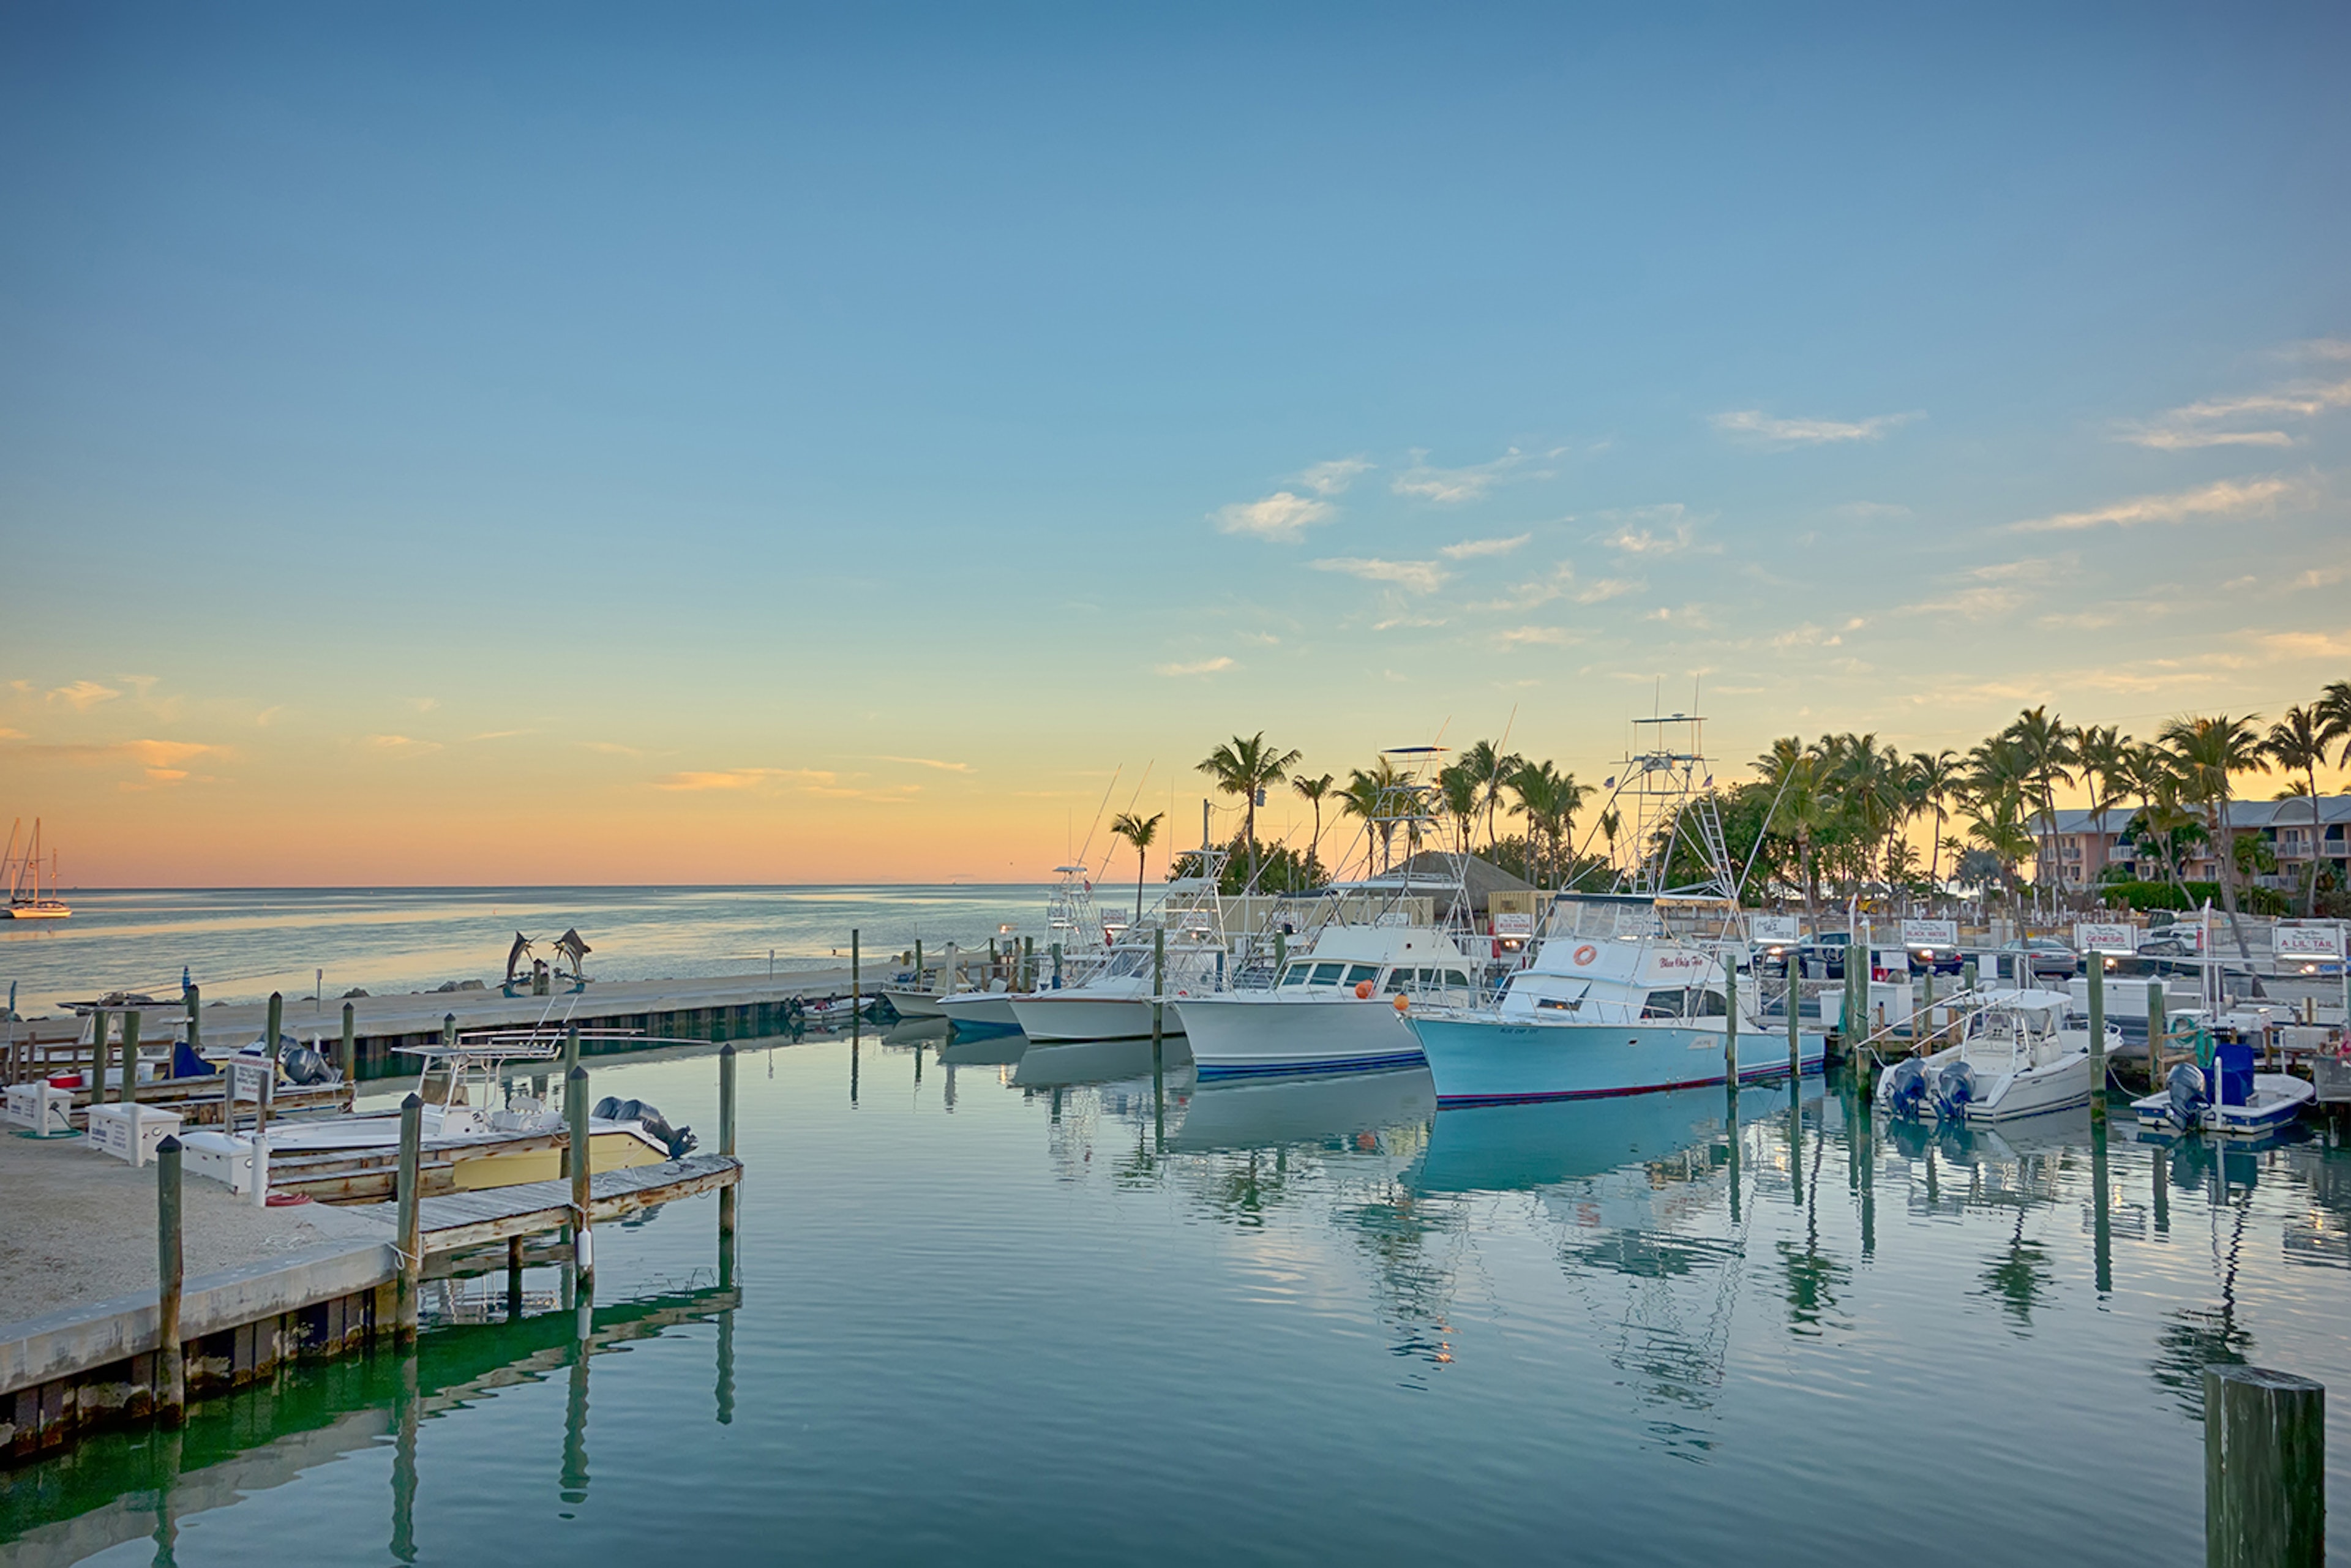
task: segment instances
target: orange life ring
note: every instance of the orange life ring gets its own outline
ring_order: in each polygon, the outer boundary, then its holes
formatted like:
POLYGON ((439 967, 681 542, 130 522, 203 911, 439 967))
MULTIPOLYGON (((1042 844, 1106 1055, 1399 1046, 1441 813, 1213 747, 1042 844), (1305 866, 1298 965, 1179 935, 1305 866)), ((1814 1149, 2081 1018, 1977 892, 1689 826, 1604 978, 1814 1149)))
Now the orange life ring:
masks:
POLYGON ((1579 966, 1585 966, 1592 962, 1596 956, 1596 946, 1586 944, 1575 949, 1573 955, 1573 963, 1579 966))
POLYGON ((1354 993, 1358 999, 1368 999, 1374 995, 1374 984, 1370 978, 1357 983, 1354 988, 1354 993))

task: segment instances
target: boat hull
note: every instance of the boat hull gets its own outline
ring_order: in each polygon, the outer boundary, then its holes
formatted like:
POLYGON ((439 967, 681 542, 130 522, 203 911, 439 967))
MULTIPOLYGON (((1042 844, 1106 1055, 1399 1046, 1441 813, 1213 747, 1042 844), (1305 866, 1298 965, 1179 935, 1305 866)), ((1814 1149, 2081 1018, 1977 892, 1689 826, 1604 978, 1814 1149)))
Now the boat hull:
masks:
MULTIPOLYGON (((2252 1103, 2241 1105, 2204 1104, 2195 1131, 2224 1136, 2260 1137, 2283 1130, 2296 1122, 2304 1108, 2315 1103, 2315 1089, 2310 1082, 2287 1074, 2255 1073, 2252 1103)), ((2169 1119, 2171 1107, 2168 1093, 2158 1093, 2133 1102, 2132 1108, 2144 1126, 2173 1133, 2180 1131, 2169 1119)))
MULTIPOLYGON (((1150 1040, 1153 1033, 1153 1005, 1147 998, 1102 997, 1066 992, 1019 997, 1010 1004, 1019 1026, 1033 1043, 1133 1040, 1150 1040)), ((1163 1040, 1180 1039, 1184 1033, 1177 1003, 1165 1006, 1161 1031, 1163 1040)))
POLYGON ((990 993, 964 993, 937 999, 939 1013, 954 1025, 958 1037, 981 1038, 1020 1033, 1020 1024, 1013 1011, 1009 993, 994 992, 990 993))
MULTIPOLYGON (((1415 1013, 1405 1016, 1433 1074, 1439 1107, 1491 1105, 1633 1095, 1725 1082, 1724 1030, 1667 1024, 1553 1024, 1506 1021, 1488 1016, 1438 1017, 1415 1013)), ((1742 1082, 1787 1074, 1790 1067, 1784 1035, 1740 1033, 1737 1075, 1742 1082)), ((1799 1035, 1800 1071, 1808 1074, 1823 1070, 1824 1037, 1814 1031, 1799 1035)))
POLYGON ((946 1016, 936 995, 929 992, 885 989, 880 994, 902 1018, 909 1019, 941 1019, 946 1016))
POLYGON ((1183 1000, 1175 1004, 1200 1081, 1261 1076, 1284 1076, 1420 1066, 1424 1060, 1419 1041, 1387 996, 1361 1000, 1350 995, 1293 1000, 1264 993, 1183 1000))

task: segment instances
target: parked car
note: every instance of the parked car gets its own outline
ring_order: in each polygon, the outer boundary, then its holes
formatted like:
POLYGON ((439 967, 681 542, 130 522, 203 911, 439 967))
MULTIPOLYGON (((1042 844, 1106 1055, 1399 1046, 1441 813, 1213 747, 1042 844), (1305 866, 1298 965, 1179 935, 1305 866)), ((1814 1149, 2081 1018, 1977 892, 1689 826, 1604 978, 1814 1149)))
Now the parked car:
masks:
POLYGON ((2199 971, 2199 948, 2193 936, 2158 931, 2141 940, 2135 954, 2121 966, 2109 966, 2126 974, 2153 977, 2196 974, 2199 971))
POLYGON ((1912 972, 1956 976, 1964 973, 1966 956, 1958 946, 1936 946, 1914 945, 1907 949, 1912 972))
POLYGON ((2001 953, 2024 955, 2023 966, 2034 979, 2071 979, 2081 972, 2081 956, 2068 945, 2054 937, 2030 937, 2011 940, 2001 946, 2001 953))

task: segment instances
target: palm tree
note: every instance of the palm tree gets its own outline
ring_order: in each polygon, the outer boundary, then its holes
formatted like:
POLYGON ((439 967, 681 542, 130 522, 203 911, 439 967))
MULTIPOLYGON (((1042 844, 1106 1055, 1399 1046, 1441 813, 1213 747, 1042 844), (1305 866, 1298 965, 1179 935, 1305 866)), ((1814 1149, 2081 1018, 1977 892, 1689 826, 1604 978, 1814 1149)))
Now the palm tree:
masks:
POLYGON ((2160 848, 2167 879, 2185 895, 2186 890, 2174 852, 2177 833, 2194 821, 2179 805, 2178 779, 2168 753, 2158 746, 2142 743, 2126 747, 2122 760, 2122 780, 2127 790, 2141 801, 2130 828, 2131 837, 2143 847, 2160 848))
POLYGON ((1517 799, 1512 814, 1526 817, 1529 868, 1534 873, 1530 879, 1539 887, 1543 885, 1542 874, 1552 859, 1543 850, 1551 842, 1552 826, 1562 819, 1561 788, 1573 780, 1563 779, 1551 760, 1522 764, 1512 775, 1507 784, 1517 799))
POLYGON ((1819 756, 1804 747, 1800 739, 1791 737, 1775 740, 1771 750, 1757 759, 1756 768, 1779 800, 1769 825, 1796 846, 1799 880, 1808 916, 1816 915, 1816 884, 1813 849, 1814 833, 1830 821, 1829 804, 1823 792, 1819 756))
POLYGON ((2242 961, 2252 964, 2238 907, 2233 827, 2230 820, 2232 775, 2241 772, 2267 772, 2269 768, 2257 728, 2258 715, 2191 716, 2170 721, 2160 735, 2176 759, 2184 796, 2204 809, 2208 825, 2217 843, 2219 877, 2225 907, 2242 961))
POLYGON ((1319 842, 1321 835, 1321 813, 1325 798, 1332 792, 1335 780, 1332 775, 1327 773, 1311 779, 1301 775, 1291 779, 1294 793, 1312 805, 1314 824, 1314 840, 1309 850, 1308 860, 1310 871, 1319 871, 1319 842))
POLYGON ((1522 763, 1519 757, 1500 752, 1494 742, 1480 740, 1465 750, 1458 764, 1477 784, 1487 820, 1489 858, 1496 845, 1496 815, 1502 793, 1510 777, 1522 763))
POLYGON ((1406 782, 1388 757, 1381 755, 1371 770, 1351 768, 1350 782, 1341 793, 1343 812, 1363 818, 1368 829, 1377 831, 1381 843, 1383 871, 1387 870, 1396 822, 1406 782))
POLYGON ((1599 825, 1607 841, 1610 863, 1613 869, 1615 862, 1617 840, 1622 825, 1621 815, 1613 806, 1604 810, 1599 820, 1599 825))
POLYGON ((2325 720, 2312 707, 2290 706, 2281 721, 2273 725, 2261 745, 2262 751, 2283 770, 2301 772, 2308 800, 2311 822, 2311 857, 2304 891, 2305 916, 2314 915, 2321 831, 2321 818, 2314 768, 2325 762, 2331 737, 2326 732, 2325 720))
POLYGON ((1437 776, 1438 798, 1447 814, 1454 821, 1458 851, 1465 854, 1468 853, 1470 829, 1480 805, 1480 785, 1464 763, 1458 762, 1440 770, 1437 776))
POLYGON ((1138 852, 1138 877, 1134 921, 1139 925, 1141 920, 1146 850, 1155 841, 1157 828, 1165 813, 1157 813, 1145 820, 1131 812, 1118 814, 1110 829, 1113 835, 1126 840, 1138 852))
POLYGON ((2114 727, 2091 727, 2075 731, 2074 749, 2081 771, 2082 782, 2090 789, 2092 816, 2096 825, 2103 862, 2108 815, 2116 800, 2129 790, 2128 772, 2126 765, 2132 743, 2114 727))
POLYGON ((2031 798, 2041 830, 2036 839, 2036 883, 2057 882, 2062 889, 2062 875, 2051 850, 2054 832, 2054 787, 2073 783, 2069 767, 2078 761, 2070 730, 2043 706, 2023 710, 2001 736, 2013 742, 2026 763, 2026 779, 2031 788, 2031 798))
POLYGON ((1262 730, 1247 741, 1236 736, 1228 744, 1218 745, 1196 768, 1215 779, 1219 791, 1238 796, 1244 800, 1244 832, 1249 852, 1249 886, 1254 889, 1259 869, 1258 845, 1254 834, 1254 813, 1267 787, 1281 781, 1303 756, 1299 750, 1279 751, 1267 746, 1262 730))
POLYGON ((2343 742, 2343 749, 2337 759, 2337 767, 2351 768, 2351 681, 2336 681, 2326 685, 2313 708, 2328 745, 2343 742))
POLYGON ((1930 845, 1929 883, 1938 883, 1939 856, 1949 808, 1956 795, 1960 777, 1956 754, 1947 748, 1934 754, 1914 753, 1910 764, 1911 787, 1917 802, 1934 812, 1936 824, 1930 845))

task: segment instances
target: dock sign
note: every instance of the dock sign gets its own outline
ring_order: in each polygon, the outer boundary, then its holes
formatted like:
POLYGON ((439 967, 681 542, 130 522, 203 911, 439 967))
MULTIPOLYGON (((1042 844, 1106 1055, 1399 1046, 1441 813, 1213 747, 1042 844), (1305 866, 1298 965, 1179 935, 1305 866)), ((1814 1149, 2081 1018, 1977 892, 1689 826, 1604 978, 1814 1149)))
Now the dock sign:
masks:
POLYGON ((2077 923, 2074 927, 2074 946, 2079 952, 2126 955, 2137 952, 2137 926, 2119 923, 2077 923))
POLYGON ((1927 919, 1905 919, 1900 922, 1900 939, 1905 947, 1955 948, 1959 943, 1958 922, 1950 920, 1927 919))
POLYGON ((1750 916, 1750 941, 1757 943, 1794 943, 1800 940, 1799 918, 1792 915, 1755 915, 1750 916))
POLYGON ((2273 952, 2278 958, 2343 958, 2346 954, 2345 934, 2341 926, 2281 926, 2273 928, 2273 952))

